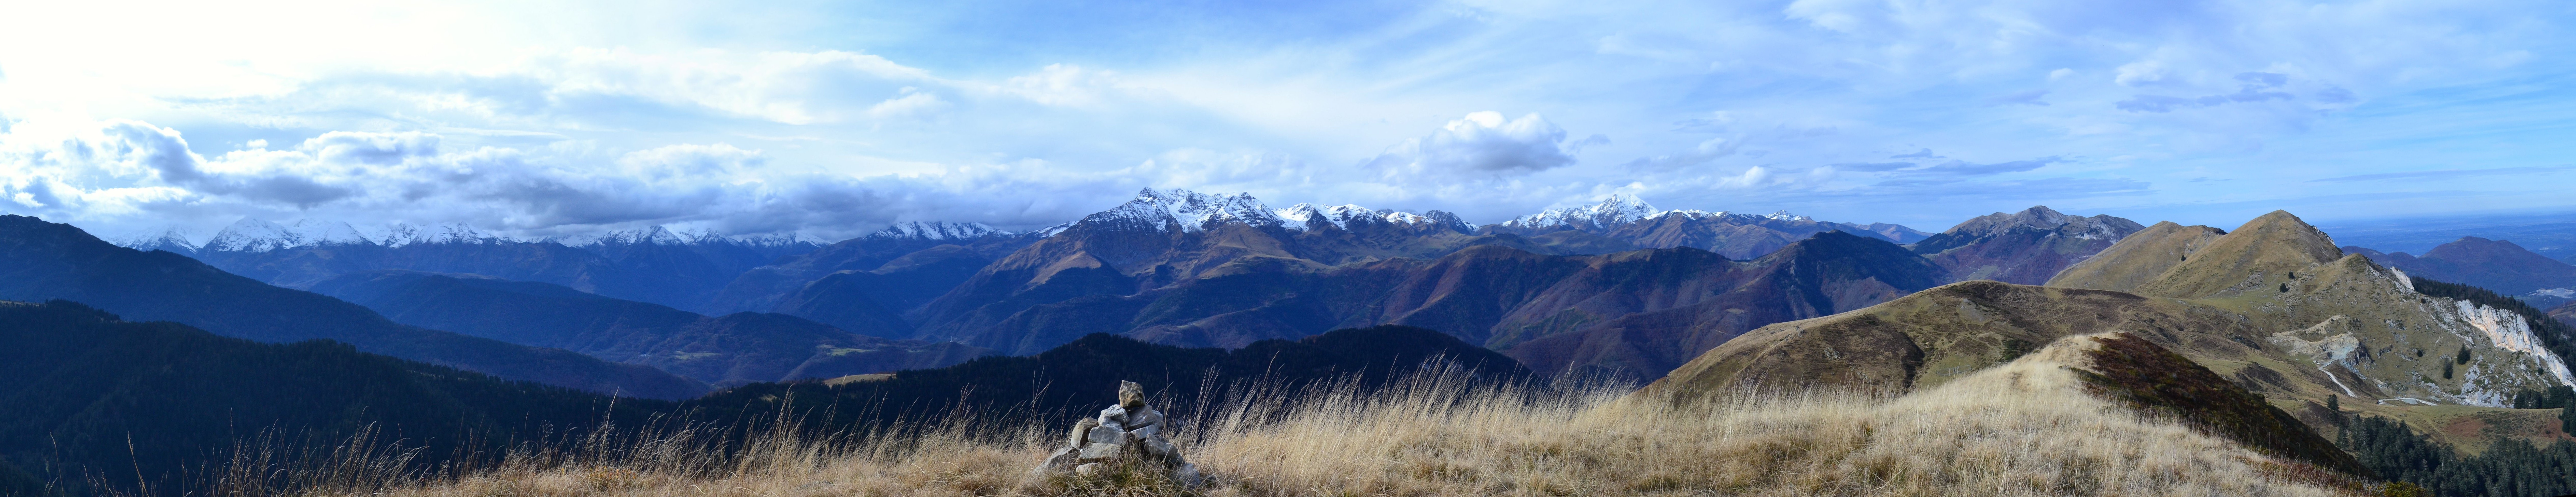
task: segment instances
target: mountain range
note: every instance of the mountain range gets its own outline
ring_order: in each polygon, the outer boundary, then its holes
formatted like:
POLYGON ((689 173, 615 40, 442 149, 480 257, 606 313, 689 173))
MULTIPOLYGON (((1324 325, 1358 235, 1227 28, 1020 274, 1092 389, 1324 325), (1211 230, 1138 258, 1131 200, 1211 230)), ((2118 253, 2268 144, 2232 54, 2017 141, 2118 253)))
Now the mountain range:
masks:
POLYGON ((992 353, 988 350, 956 344, 887 339, 855 334, 822 323, 783 314, 742 312, 713 317, 648 303, 616 299, 547 283, 505 280, 486 276, 382 270, 343 274, 313 284, 310 290, 374 309, 396 322, 520 344, 569 350, 612 361, 650 366, 720 387, 756 382, 771 382, 945 366, 992 353))
POLYGON ((0 300, 32 301, 71 300, 137 320, 177 322, 223 335, 274 344, 324 339, 345 343, 364 351, 545 384, 652 398, 689 398, 705 393, 706 385, 647 366, 616 363, 558 349, 542 348, 396 323, 364 307, 319 294, 275 286, 231 273, 181 255, 162 251, 145 252, 108 244, 74 227, 21 216, 0 216, 0 300))
POLYGON ((782 238, 749 239, 651 229, 584 240, 509 240, 457 225, 429 229, 399 226, 370 235, 344 224, 310 221, 284 225, 244 219, 200 247, 172 234, 131 241, 137 247, 167 247, 281 286, 312 289, 370 307, 398 322, 660 366, 718 386, 870 369, 940 365, 982 353, 1033 354, 1096 332, 1182 346, 1241 347, 1260 340, 1301 338, 1337 328, 1395 324, 1429 327, 1505 353, 1543 372, 1576 372, 1651 379, 1746 329, 1858 309, 1941 284, 1973 278, 2033 284, 2142 228, 2124 218, 2068 216, 2043 207, 1979 217, 1937 234, 1894 225, 1827 222, 1785 213, 1763 215, 1659 209, 1628 195, 1476 227, 1448 213, 1384 211, 1353 205, 1271 207, 1248 195, 1214 195, 1178 190, 1145 190, 1126 203, 1066 224, 1019 234, 970 223, 907 222, 861 237, 821 246, 782 238), (718 328, 751 350, 732 350, 732 362, 695 359, 716 342, 672 339, 718 328), (814 350, 879 350, 878 358, 807 367, 814 350), (548 306, 481 303, 569 298, 599 296, 560 306, 583 311, 538 320, 548 306), (568 315, 665 317, 574 320, 568 315), (844 334, 784 323, 815 322, 844 334))
MULTIPOLYGON (((1271 207, 1249 196, 1148 189, 1122 205, 1063 224, 1017 234, 971 223, 905 223, 836 244, 648 229, 586 239, 511 240, 459 225, 365 231, 341 223, 242 221, 202 246, 172 232, 112 246, 66 225, 0 217, 0 298, 51 304, 0 303, 0 319, 82 338, 0 335, 43 357, 0 397, 30 406, 32 424, 0 433, 0 489, 65 477, 33 440, 77 440, 79 466, 96 468, 112 454, 98 422, 68 405, 111 401, 165 415, 242 400, 173 395, 193 372, 216 379, 358 371, 349 382, 420 375, 396 394, 441 399, 421 411, 459 421, 397 420, 422 431, 506 440, 486 403, 548 405, 522 423, 586 416, 739 422, 797 417, 840 428, 915 422, 943 412, 981 412, 995 422, 1064 418, 1071 407, 1109 396, 1112 380, 1139 379, 1175 406, 1261 378, 1295 387, 1351 373, 1368 385, 1419 371, 1452 371, 1505 383, 1559 375, 1651 381, 1637 396, 1684 402, 1755 392, 1835 389, 1899 396, 1949 387, 2038 389, 1996 372, 2072 374, 2085 392, 2297 464, 2350 476, 2398 470, 2384 456, 2414 449, 2337 450, 2329 439, 2414 440, 2413 424, 2446 448, 2529 447, 2571 439, 2534 410, 2576 381, 2565 360, 2576 352, 2575 305, 2540 311, 2564 266, 2509 242, 2466 237, 2416 256, 2341 245, 2297 216, 2275 211, 2231 229, 2064 214, 2042 206, 1978 217, 1934 234, 1894 225, 1823 222, 1801 216, 1660 210, 1626 195, 1478 227, 1447 213, 1382 211, 1352 205, 1271 207), (124 396, 91 398, 44 385, 57 377, 124 396), (605 403, 602 393, 684 401, 605 403), (132 360, 175 364, 150 373, 132 360), (2353 425, 2353 415, 2399 420, 2353 425)), ((341 378, 289 380, 261 401, 333 410, 341 378)), ((256 410, 257 425, 345 435, 358 428, 256 410)), ((158 437, 203 453, 211 425, 175 423, 158 437)), ((164 481, 180 467, 132 462, 140 485, 164 481)), ((414 400, 347 394, 373 408, 407 409, 414 400)))
POLYGON ((676 232, 659 226, 582 238, 520 240, 489 235, 461 223, 428 227, 398 223, 368 233, 346 223, 308 219, 285 225, 246 217, 218 232, 202 245, 191 246, 174 233, 131 241, 126 245, 143 250, 166 250, 196 258, 227 271, 283 287, 306 288, 324 279, 347 273, 391 269, 470 274, 555 284, 613 297, 700 311, 734 277, 785 256, 809 252, 820 245, 793 237, 727 237, 708 232, 676 232))

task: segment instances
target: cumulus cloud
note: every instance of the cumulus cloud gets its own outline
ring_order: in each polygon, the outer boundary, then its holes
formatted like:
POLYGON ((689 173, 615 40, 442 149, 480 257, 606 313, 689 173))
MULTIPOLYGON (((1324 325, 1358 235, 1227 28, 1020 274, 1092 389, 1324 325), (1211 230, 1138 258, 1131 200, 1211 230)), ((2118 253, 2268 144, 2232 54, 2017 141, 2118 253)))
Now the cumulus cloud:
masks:
POLYGON ((1425 137, 1410 139, 1364 162, 1364 167, 1379 172, 1382 178, 1397 183, 1441 180, 1462 177, 1500 177, 1522 175, 1572 164, 1576 160, 1566 146, 1567 132, 1534 113, 1507 121, 1500 112, 1484 111, 1467 114, 1425 137))
MULTIPOLYGON (((209 157, 193 150, 178 131, 132 120, 78 125, 39 123, 0 136, 0 210, 92 225, 133 229, 175 224, 211 227, 245 216, 267 219, 326 217, 361 222, 465 222, 496 231, 529 235, 577 234, 650 225, 696 227, 741 234, 800 232, 829 239, 854 235, 895 221, 965 219, 1004 224, 1051 224, 1067 210, 1113 201, 1113 193, 1139 186, 1133 181, 1049 170, 1040 162, 961 169, 944 175, 863 177, 769 167, 765 153, 724 143, 671 145, 617 154, 612 158, 500 147, 446 150, 436 134, 331 132, 286 150, 245 149, 209 157)), ((1233 165, 1235 181, 1267 180, 1244 171, 1276 170, 1274 158, 1233 165)))
MULTIPOLYGON (((413 29, 404 36, 323 36, 272 28, 274 45, 246 45, 238 25, 286 27, 262 16, 165 26, 133 47, 93 53, 42 44, 65 33, 98 32, 109 15, 51 15, 74 28, 0 33, 1 93, 0 207, 23 213, 138 220, 241 216, 468 221, 533 232, 672 222, 737 230, 842 229, 899 218, 1046 225, 1108 205, 1143 186, 1255 191, 1274 201, 1356 202, 1496 215, 1614 192, 1716 191, 1694 208, 1758 209, 1751 199, 1849 193, 1847 210, 1938 216, 1943 206, 1895 208, 1864 193, 2051 186, 2046 192, 2150 192, 2120 175, 2151 164, 2276 164, 2247 150, 2319 150, 2357 141, 2341 136, 2290 147, 2313 123, 2379 95, 2426 99, 2338 127, 2421 126, 2423 136, 2464 136, 2500 116, 2546 120, 2550 108, 2450 96, 2510 94, 2561 69, 2544 55, 2573 32, 2543 2, 2302 4, 2298 2, 2065 4, 1972 0, 1936 10, 1873 0, 1800 0, 1792 2, 1515 3, 1249 13, 1233 8, 1169 8, 1147 17, 1116 9, 1049 10, 1045 17, 872 35, 865 51, 792 28, 754 36, 692 24, 842 14, 729 5, 724 16, 677 16, 673 29, 636 30, 626 24, 575 37, 611 49, 564 46, 559 39, 430 39, 437 36, 509 37, 511 30, 413 29), (2113 157, 2051 184, 2049 161, 1965 162, 2032 157, 2113 157), (90 108, 158 123, 46 118, 90 108), (1945 155, 1888 153, 1920 143, 1943 143, 1945 155), (1573 135, 1537 114, 1585 123, 1573 135), (1499 104, 1533 113, 1517 119, 1486 111, 1499 104), (348 40, 306 52, 311 39, 348 40)), ((2374 154, 2344 172, 2290 166, 2242 169, 2288 179, 2385 173, 2452 158, 2374 154)), ((550 28, 600 17, 534 11, 477 16, 550 28)), ((2158 193, 2261 197, 2251 186, 2158 193)), ((943 18, 960 12, 936 7, 875 15, 943 18)))

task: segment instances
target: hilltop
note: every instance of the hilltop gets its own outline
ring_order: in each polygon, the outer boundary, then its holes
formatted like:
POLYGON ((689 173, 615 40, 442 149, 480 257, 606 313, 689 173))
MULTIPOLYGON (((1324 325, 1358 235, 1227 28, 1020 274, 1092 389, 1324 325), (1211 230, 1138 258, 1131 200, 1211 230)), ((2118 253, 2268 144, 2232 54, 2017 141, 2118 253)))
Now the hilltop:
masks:
POLYGON ((2535 332, 2529 319, 2494 302, 2426 294, 2410 278, 2337 248, 2329 237, 2288 213, 2275 211, 2231 230, 2159 223, 2062 272, 2043 287, 1978 281, 1950 284, 1849 313, 1766 326, 1711 350, 1647 389, 1674 396, 1717 395, 1743 388, 1774 389, 1832 386, 1904 393, 1939 385, 2004 362, 2035 345, 2078 334, 2122 330, 2169 349, 2269 399, 2312 425, 2331 423, 2329 396, 2346 408, 2388 416, 2406 416, 2405 404, 2507 408, 2515 394, 2569 384, 2572 379, 2560 352, 2575 338, 2535 332))

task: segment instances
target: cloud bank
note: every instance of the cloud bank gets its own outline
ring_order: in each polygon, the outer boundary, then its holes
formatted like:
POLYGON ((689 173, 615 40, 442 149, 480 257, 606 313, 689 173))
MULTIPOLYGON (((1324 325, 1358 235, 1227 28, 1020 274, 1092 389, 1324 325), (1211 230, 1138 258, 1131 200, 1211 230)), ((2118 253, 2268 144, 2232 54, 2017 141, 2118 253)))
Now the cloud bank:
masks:
POLYGON ((190 226, 200 235, 240 217, 469 224, 530 237, 659 225, 747 234, 796 232, 828 240, 907 220, 973 221, 1025 230, 1109 207, 1141 187, 1250 192, 1272 202, 1359 203, 1379 208, 1448 210, 1485 222, 1624 192, 1674 207, 1748 211, 1794 210, 1827 219, 1943 225, 1968 216, 2038 204, 2208 223, 2277 208, 2424 210, 2576 205, 2529 182, 2571 151, 2550 133, 2576 113, 2560 81, 2576 64, 2546 55, 2566 43, 2576 12, 2550 2, 2314 4, 2280 1, 2119 4, 2001 1, 1932 5, 1803 0, 1783 2, 1564 2, 1165 6, 1152 9, 974 2, 895 10, 760 4, 714 8, 589 3, 404 7, 330 4, 275 8, 45 6, 0 22, 0 209, 114 231, 190 226), (2376 206, 2323 201, 2357 187, 2406 198, 2408 189, 2485 191, 2477 197, 2376 206))

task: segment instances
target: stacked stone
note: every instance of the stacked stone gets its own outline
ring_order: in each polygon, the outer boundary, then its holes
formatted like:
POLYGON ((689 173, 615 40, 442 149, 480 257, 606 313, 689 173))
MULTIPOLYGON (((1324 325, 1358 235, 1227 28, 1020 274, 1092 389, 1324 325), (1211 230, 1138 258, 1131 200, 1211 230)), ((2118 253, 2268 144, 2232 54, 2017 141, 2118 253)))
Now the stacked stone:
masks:
POLYGON ((1195 466, 1188 463, 1164 434, 1173 427, 1164 415, 1145 404, 1142 385, 1122 380, 1119 391, 1120 403, 1103 409, 1097 417, 1080 420, 1070 434, 1068 445, 1054 452, 1037 470, 1044 472, 1072 471, 1079 475, 1090 476, 1122 464, 1146 471, 1160 471, 1173 480, 1189 486, 1197 485, 1200 478, 1195 466))

